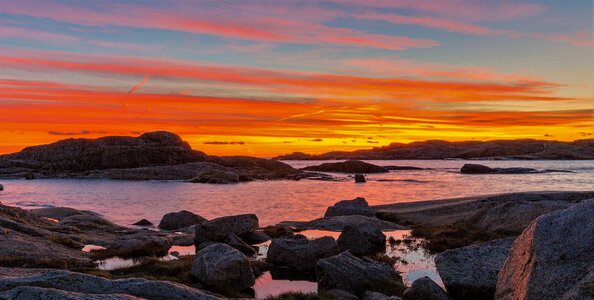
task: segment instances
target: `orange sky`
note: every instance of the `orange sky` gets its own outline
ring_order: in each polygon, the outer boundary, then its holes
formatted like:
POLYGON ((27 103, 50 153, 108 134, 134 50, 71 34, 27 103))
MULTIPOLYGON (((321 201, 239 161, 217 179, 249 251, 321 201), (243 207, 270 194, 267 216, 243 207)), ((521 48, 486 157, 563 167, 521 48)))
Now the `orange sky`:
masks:
MULTIPOLYGON (((195 148, 211 154, 240 154, 266 157, 296 151, 315 153, 337 150, 351 150, 426 139, 475 140, 527 138, 565 140, 591 138, 594 128, 592 19, 583 10, 591 9, 591 3, 578 1, 566 8, 553 4, 472 2, 459 11, 430 2, 413 5, 405 1, 360 3, 339 0, 299 6, 289 1, 275 7, 262 7, 262 2, 224 4, 236 7, 229 11, 216 2, 192 3, 173 2, 165 7, 156 2, 108 4, 41 1, 35 4, 1 1, 0 30, 0 153, 14 152, 30 145, 47 143, 66 138, 92 138, 108 135, 138 135, 145 131, 166 130, 178 133, 195 148)), ((455 4, 463 0, 446 0, 455 4)))

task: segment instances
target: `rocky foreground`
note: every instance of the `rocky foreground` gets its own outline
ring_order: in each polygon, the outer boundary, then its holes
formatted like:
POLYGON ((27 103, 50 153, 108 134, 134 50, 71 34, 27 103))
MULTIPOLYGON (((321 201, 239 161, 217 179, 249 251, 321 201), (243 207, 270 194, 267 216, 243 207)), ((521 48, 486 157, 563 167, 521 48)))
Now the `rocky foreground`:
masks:
POLYGON ((411 159, 446 159, 450 158, 467 159, 520 159, 527 160, 542 159, 551 160, 594 159, 594 139, 586 139, 569 142, 525 139, 521 140, 499 140, 482 142, 478 141, 452 142, 437 140, 407 143, 392 143, 386 146, 363 150, 358 150, 350 152, 344 151, 334 151, 317 155, 306 154, 299 152, 279 156, 275 159, 284 160, 343 160, 347 159, 364 160, 388 160, 411 159))
MULTIPOLYGON (((362 198, 341 201, 330 207, 322 218, 305 222, 283 222, 274 226, 260 227, 257 215, 249 214, 222 217, 208 220, 188 211, 166 213, 158 226, 160 231, 129 228, 114 224, 94 213, 70 208, 54 208, 27 210, 0 205, 0 299, 224 299, 228 297, 253 298, 252 285, 264 270, 283 278, 310 278, 317 282, 318 294, 283 294, 274 299, 594 299, 594 192, 532 192, 395 204, 372 207, 362 198), (387 242, 383 230, 413 228, 413 235, 427 238, 427 249, 436 253, 435 263, 445 286, 445 290, 426 276, 406 286, 397 270, 400 262, 388 259, 382 255, 387 242), (129 268, 101 272, 96 267, 97 261, 110 257, 136 258, 140 264, 129 268), (167 254, 172 245, 195 245, 197 254, 166 261, 155 259, 167 254), (321 229, 341 232, 339 238, 325 237, 309 239, 298 233, 304 229, 321 229), (264 260, 256 254, 264 244, 269 246, 264 260), (84 245, 101 246, 92 252, 82 251, 84 245)), ((141 225, 150 226, 142 220, 141 225)))
POLYGON ((97 178, 131 180, 184 180, 203 183, 232 183, 262 179, 301 179, 307 175, 282 162, 246 156, 214 156, 192 149, 189 144, 173 133, 160 131, 145 133, 137 137, 117 136, 109 136, 96 139, 68 139, 45 145, 28 147, 17 153, 0 155, 0 178, 24 178, 28 179, 43 178, 97 178))

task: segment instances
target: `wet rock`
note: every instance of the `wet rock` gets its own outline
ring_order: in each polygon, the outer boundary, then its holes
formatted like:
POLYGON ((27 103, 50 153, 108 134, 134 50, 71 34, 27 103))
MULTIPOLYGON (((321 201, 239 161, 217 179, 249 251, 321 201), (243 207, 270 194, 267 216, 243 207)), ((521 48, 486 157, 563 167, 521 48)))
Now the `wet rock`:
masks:
POLYGON ((73 225, 73 226, 89 228, 104 227, 112 229, 124 229, 124 227, 115 224, 109 221, 102 217, 96 215, 84 214, 79 214, 75 215, 71 215, 60 220, 59 224, 64 225, 73 225))
POLYGON ((358 227, 349 225, 344 228, 337 241, 337 243, 341 251, 348 251, 354 255, 359 256, 385 251, 386 247, 386 237, 379 226, 375 225, 370 225, 358 227))
POLYGON ((141 298, 123 294, 95 294, 72 292, 57 289, 38 287, 20 286, 0 293, 0 299, 22 300, 39 299, 50 299, 73 300, 141 300, 141 298))
POLYGON ((232 171, 224 171, 214 170, 209 172, 201 174, 194 178, 189 182, 198 183, 220 184, 224 184, 237 183, 241 181, 238 174, 232 171))
POLYGON ((255 254, 256 252, 254 248, 246 243, 240 238, 238 236, 234 234, 230 234, 226 240, 225 243, 230 246, 238 250, 244 254, 250 256, 255 254))
POLYGON ((328 163, 324 163, 320 165, 316 166, 310 166, 303 168, 303 170, 312 171, 326 172, 349 173, 383 173, 390 172, 383 167, 357 160, 349 160, 344 162, 328 163))
MULTIPOLYGON (((560 298, 567 299, 572 295, 580 295, 583 287, 593 286, 592 273, 594 266, 594 199, 586 200, 567 209, 547 214, 539 217, 532 222, 515 241, 509 255, 498 276, 497 288, 495 298, 500 299, 547 299, 560 298)), ((589 299, 593 296, 590 290, 589 299)))
POLYGON ((362 174, 357 173, 357 174, 354 175, 355 182, 358 183, 365 183, 366 181, 365 176, 362 174))
POLYGON ((359 297, 356 296, 346 291, 338 289, 333 289, 322 293, 324 294, 322 295, 327 297, 322 299, 330 298, 328 299, 352 300, 359 300, 359 297))
POLYGON ((149 299, 170 299, 174 300, 179 299, 213 300, 222 298, 211 293, 192 288, 176 283, 161 281, 154 281, 138 278, 111 280, 91 275, 61 270, 43 269, 22 269, 0 268, 0 291, 5 292, 20 286, 31 287, 39 287, 78 293, 105 295, 122 294, 149 299))
POLYGON ((357 227, 372 225, 377 225, 383 230, 396 230, 407 229, 409 228, 390 222, 381 220, 374 217, 369 217, 358 215, 350 215, 348 216, 342 216, 326 217, 310 221, 303 222, 299 221, 285 221, 278 224, 277 226, 291 226, 296 228, 299 230, 314 229, 319 230, 342 231, 346 226, 351 225, 357 227))
POLYGON ((244 235, 255 231, 259 225, 257 216, 253 214, 241 214, 243 215, 228 216, 217 218, 200 224, 196 226, 195 237, 195 244, 198 245, 205 241, 216 241, 223 242, 230 234, 234 234, 240 237, 244 235))
POLYGON ((132 225, 146 227, 153 226, 153 223, 149 221, 146 219, 141 219, 141 220, 137 222, 132 224, 132 225))
POLYGON ((160 229, 169 230, 177 230, 182 228, 187 227, 207 221, 206 219, 198 215, 186 210, 181 210, 183 211, 169 213, 163 216, 158 226, 160 229))
MULTIPOLYGON (((401 298, 397 296, 388 296, 381 293, 368 291, 364 293, 361 299, 362 300, 401 300, 401 298)), ((421 300, 423 299, 418 299, 421 300)))
POLYGON ((285 226, 281 225, 277 224, 279 225, 268 226, 261 229, 270 237, 273 238, 278 238, 293 235, 296 230, 297 230, 295 227, 291 226, 285 226))
POLYGON ((374 210, 370 207, 365 199, 366 198, 358 197, 352 200, 343 200, 336 203, 332 206, 328 207, 324 217, 342 216, 349 215, 359 215, 371 217, 375 216, 374 210))
POLYGON ((47 208, 43 208, 30 210, 31 213, 37 216, 51 218, 59 220, 65 219, 64 218, 76 215, 88 215, 99 216, 98 214, 91 212, 85 211, 81 211, 73 208, 65 207, 51 207, 47 208))
POLYGON ((493 299, 497 282, 497 275, 502 267, 505 260, 513 243, 514 238, 508 238, 491 241, 481 244, 448 250, 437 255, 435 259, 436 268, 441 277, 448 292, 454 299, 493 299))
POLYGON ((475 164, 464 164, 460 171, 463 174, 491 174, 497 172, 494 169, 483 165, 475 164))
POLYGON ((448 296, 444 290, 432 280, 428 277, 425 276, 414 281, 411 286, 404 291, 402 298, 405 300, 449 300, 448 296))
POLYGON ((252 286, 255 282, 255 278, 248 258, 236 249, 224 244, 214 244, 199 251, 196 256, 192 270, 192 275, 200 281, 217 289, 225 291, 242 291, 252 286))
POLYGON ((338 255, 332 257, 319 260, 316 267, 318 286, 318 292, 335 289, 341 289, 358 296, 362 296, 367 291, 379 292, 388 295, 401 294, 405 287, 402 281, 402 277, 390 265, 372 260, 367 258, 360 259, 345 251, 338 255))
POLYGON ((302 235, 293 235, 288 237, 273 239, 268 249, 267 258, 267 262, 276 266, 288 267, 300 271, 311 271, 315 270, 317 261, 323 258, 327 258, 340 253, 337 243, 332 237, 322 237, 317 239, 311 240, 302 235))
POLYGON ((181 256, 180 252, 176 251, 172 251, 171 253, 168 253, 172 256, 178 258, 182 257, 181 256))

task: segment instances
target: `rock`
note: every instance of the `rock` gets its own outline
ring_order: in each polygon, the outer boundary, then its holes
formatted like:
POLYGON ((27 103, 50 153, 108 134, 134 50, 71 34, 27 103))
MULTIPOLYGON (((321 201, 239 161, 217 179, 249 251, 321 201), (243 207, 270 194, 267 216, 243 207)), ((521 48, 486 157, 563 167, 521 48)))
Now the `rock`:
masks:
POLYGON ((209 172, 202 174, 190 180, 190 182, 197 183, 221 184, 225 184, 236 183, 241 182, 238 174, 232 171, 224 171, 214 170, 209 172))
POLYGON ((26 174, 25 172, 24 178, 27 180, 31 180, 35 179, 35 176, 33 172, 27 172, 26 174))
POLYGON ((345 251, 338 255, 329 258, 321 259, 317 262, 316 270, 318 285, 318 292, 335 289, 341 289, 358 296, 362 296, 367 291, 379 292, 388 295, 401 294, 405 287, 403 283, 402 278, 392 267, 387 264, 379 262, 366 258, 360 259, 345 251))
POLYGON ((383 167, 357 160, 348 160, 344 162, 328 163, 324 163, 320 165, 316 166, 310 166, 303 168, 303 170, 312 171, 326 172, 347 173, 383 173, 390 172, 383 167))
POLYGON ((386 169, 392 171, 399 171, 416 170, 426 170, 426 168, 417 167, 411 166, 382 166, 386 169))
POLYGON ((137 278, 111 280, 96 276, 62 270, 44 269, 28 269, 0 268, 0 291, 5 292, 18 287, 37 287, 75 293, 106 295, 105 296, 123 294, 145 299, 170 299, 174 300, 179 299, 213 300, 222 298, 211 293, 188 287, 180 284, 163 281, 155 281, 137 278))
POLYGON ((380 227, 376 225, 372 225, 357 227, 349 225, 344 228, 337 241, 337 243, 341 251, 348 251, 354 255, 359 256, 385 251, 386 247, 386 237, 383 233, 380 227))
POLYGON ((328 299, 353 300, 359 300, 359 297, 356 296, 346 291, 337 289, 331 289, 333 290, 325 291, 322 296, 321 299, 328 299))
POLYGON ((267 262, 276 266, 288 267, 295 270, 302 271, 315 271, 317 261, 323 258, 327 258, 340 253, 337 243, 332 237, 323 237, 311 240, 302 235, 293 235, 288 237, 272 239, 267 252, 267 262))
POLYGON ((314 229, 319 230, 342 231, 346 226, 351 225, 357 227, 372 225, 377 225, 383 230, 398 230, 407 229, 409 228, 390 222, 381 220, 376 218, 357 215, 351 215, 345 216, 326 217, 310 221, 303 222, 299 221, 285 221, 278 224, 277 226, 291 226, 296 228, 299 230, 314 229))
POLYGON ((365 176, 362 174, 357 173, 357 174, 354 175, 355 182, 358 183, 365 183, 366 181, 365 176))
POLYGON ((200 224, 196 226, 195 237, 196 241, 195 244, 198 245, 205 241, 214 241, 223 242, 230 234, 234 234, 240 237, 244 235, 255 231, 259 225, 257 216, 253 214, 243 214, 241 215, 227 216, 214 219, 200 224))
POLYGON ((181 256, 180 252, 176 251, 172 251, 171 253, 168 253, 172 256, 178 258, 182 257, 181 256))
POLYGON ((414 281, 411 286, 404 291, 402 298, 405 300, 449 300, 448 296, 444 290, 432 280, 428 277, 425 276, 414 281))
POLYGON ((64 225, 71 225, 79 227, 106 227, 112 229, 124 229, 124 227, 115 224, 109 221, 102 217, 96 215, 84 214, 78 214, 76 215, 72 215, 64 218, 60 220, 59 224, 64 225))
POLYGON ((199 251, 196 255, 192 271, 192 275, 200 281, 207 285, 223 291, 242 291, 251 287, 255 282, 255 278, 247 257, 237 250, 225 244, 213 244, 199 251))
MULTIPOLYGON (((589 199, 564 210, 554 212, 538 217, 528 226, 516 240, 498 276, 496 295, 496 299, 547 299, 560 298, 567 299, 571 295, 580 295, 583 286, 594 286, 592 279, 592 273, 594 266, 594 199, 589 199)), ((590 290, 589 299, 594 296, 590 290)))
POLYGON ((86 215, 99 216, 98 214, 91 212, 85 211, 81 211, 73 208, 65 207, 50 207, 48 208, 33 209, 29 211, 37 216, 55 219, 57 220, 61 220, 67 217, 78 215, 86 215))
POLYGON ((244 254, 250 256, 255 254, 256 252, 254 248, 246 243, 240 238, 236 235, 234 234, 230 234, 225 242, 228 245, 238 250, 244 254))
POLYGON ((24 286, 20 286, 0 293, 0 298, 3 299, 19 300, 40 299, 50 299, 73 300, 143 300, 140 298, 123 294, 95 294, 72 292, 49 288, 36 287, 24 286))
POLYGON ((486 243, 448 250, 437 255, 435 259, 436 268, 441 277, 448 292, 454 299, 493 299, 497 282, 497 275, 505 260, 513 243, 514 238, 507 238, 486 242, 486 243))
POLYGON ((464 164, 460 170, 461 174, 492 174, 496 172, 497 171, 487 166, 476 164, 464 164))
POLYGON ((201 223, 207 221, 206 219, 198 215, 188 211, 182 210, 183 211, 169 213, 163 216, 158 226, 160 229, 169 230, 177 230, 186 227, 201 223))
POLYGON ((0 191, 3 191, 4 189, 4 187, 1 183, 0 185, 0 191))
POLYGON ((149 221, 146 219, 141 219, 141 220, 137 222, 132 224, 132 225, 146 227, 153 226, 153 223, 149 221))
POLYGON ((274 225, 273 226, 269 226, 262 228, 265 234, 272 238, 278 238, 293 235, 295 231, 297 231, 298 230, 294 227, 292 226, 274 225))
POLYGON ((368 291, 364 293, 362 298, 360 299, 363 300, 401 300, 401 298, 397 296, 387 296, 381 293, 368 291))
POLYGON ((375 211, 370 207, 365 199, 366 198, 358 197, 352 200, 343 200, 336 203, 332 206, 328 207, 324 217, 342 216, 349 215, 359 215, 371 217, 375 217, 375 211))
POLYGON ((270 240, 272 238, 262 230, 256 230, 256 231, 243 234, 243 238, 242 238, 247 244, 252 245, 263 243, 270 240))

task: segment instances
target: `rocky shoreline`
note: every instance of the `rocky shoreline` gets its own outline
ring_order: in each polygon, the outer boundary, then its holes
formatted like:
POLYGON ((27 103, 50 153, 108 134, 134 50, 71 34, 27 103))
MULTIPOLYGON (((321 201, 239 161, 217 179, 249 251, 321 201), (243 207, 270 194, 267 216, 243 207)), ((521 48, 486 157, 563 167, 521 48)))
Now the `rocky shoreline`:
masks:
POLYGON ((60 299, 223 299, 229 297, 252 298, 255 279, 266 271, 284 278, 307 278, 317 282, 318 294, 283 294, 270 299, 516 299, 521 295, 528 295, 526 299, 589 299, 593 297, 594 271, 594 192, 529 192, 371 206, 362 198, 340 201, 328 208, 323 218, 305 222, 286 221, 273 226, 260 227, 257 215, 248 214, 222 217, 208 220, 188 211, 166 213, 159 225, 160 230, 136 229, 114 224, 92 212, 66 208, 48 208, 29 210, 0 205, 0 299, 29 299, 37 297, 52 297, 60 299), (412 229, 413 237, 424 238, 426 250, 436 254, 435 263, 445 289, 429 278, 422 277, 407 285, 397 270, 400 262, 382 254, 386 245, 400 241, 389 241, 383 231, 412 229), (132 258, 137 261, 132 267, 104 271, 97 269, 97 262, 111 257, 132 258), (167 260, 157 259, 169 254, 172 246, 195 246, 196 255, 179 255, 167 260), (337 231, 338 239, 328 236, 310 239, 299 233, 307 229, 337 231), (81 251, 88 245, 99 246, 90 252, 81 251))

